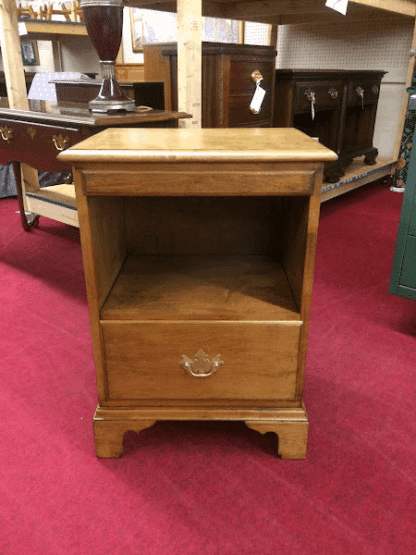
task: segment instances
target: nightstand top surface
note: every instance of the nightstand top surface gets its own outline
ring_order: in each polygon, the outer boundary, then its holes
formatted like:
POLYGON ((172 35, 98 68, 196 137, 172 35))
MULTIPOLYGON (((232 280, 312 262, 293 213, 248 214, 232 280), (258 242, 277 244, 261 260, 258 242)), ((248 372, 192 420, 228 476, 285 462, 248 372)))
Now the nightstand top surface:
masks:
POLYGON ((124 162, 188 162, 192 161, 215 162, 221 161, 238 162, 262 161, 267 162, 291 161, 310 162, 321 162, 338 159, 336 154, 305 134, 293 128, 186 129, 143 129, 135 128, 121 129, 111 128, 92 136, 60 154, 59 159, 66 162, 124 162))

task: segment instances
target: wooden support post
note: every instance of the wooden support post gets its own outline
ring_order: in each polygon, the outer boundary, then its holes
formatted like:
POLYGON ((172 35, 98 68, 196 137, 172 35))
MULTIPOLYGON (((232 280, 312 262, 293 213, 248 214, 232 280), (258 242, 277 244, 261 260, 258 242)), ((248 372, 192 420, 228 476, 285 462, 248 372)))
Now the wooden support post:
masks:
POLYGON ((16 4, 14 0, 0 0, 0 34, 4 69, 10 108, 21 109, 28 109, 28 104, 23 64, 21 53, 20 38, 18 33, 17 14, 16 4))
POLYGON ((276 24, 271 24, 273 25, 269 25, 268 32, 268 45, 273 47, 276 48, 277 41, 278 35, 278 25, 276 24))
MULTIPOLYGON (((10 108, 28 110, 28 104, 25 79, 17 20, 17 9, 15 0, 0 0, 0 36, 4 69, 9 103, 10 108)), ((26 165, 22 165, 22 174, 23 190, 26 183, 34 190, 39 188, 38 175, 34 169, 26 165)), ((25 199, 24 189, 23 191, 23 199, 25 199)))
POLYGON ((193 118, 179 120, 179 127, 201 128, 202 124, 202 48, 201 40, 202 38, 202 4, 201 0, 177 0, 178 27, 178 110, 191 114, 193 118))
POLYGON ((240 44, 244 44, 245 42, 245 22, 243 21, 239 21, 238 24, 238 43, 240 44))

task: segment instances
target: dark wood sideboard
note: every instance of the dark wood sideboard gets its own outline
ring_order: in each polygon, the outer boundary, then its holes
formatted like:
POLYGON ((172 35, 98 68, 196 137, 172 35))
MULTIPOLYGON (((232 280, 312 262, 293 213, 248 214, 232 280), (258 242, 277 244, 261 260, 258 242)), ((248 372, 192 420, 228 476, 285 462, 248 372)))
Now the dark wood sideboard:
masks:
MULTIPOLYGON (((104 114, 94 114, 89 111, 87 104, 71 103, 50 103, 42 101, 30 101, 30 110, 18 110, 0 106, 0 164, 13 164, 17 192, 23 227, 27 231, 37 223, 37 218, 28 221, 24 206, 20 164, 25 163, 39 171, 50 172, 63 172, 67 174, 62 176, 65 183, 72 183, 71 165, 57 160, 57 155, 68 148, 97 133, 110 127, 170 128, 178 126, 178 119, 188 117, 188 114, 159 110, 139 111, 126 113, 104 114)), ((56 186, 27 192, 26 196, 52 203, 62 203, 61 193, 56 192, 56 186)))
POLYGON ((373 145, 374 128, 378 103, 381 81, 386 72, 382 71, 328 70, 304 70, 278 69, 275 75, 275 91, 273 127, 294 127, 313 137, 317 137, 320 142, 338 154, 338 161, 325 164, 325 181, 335 183, 344 175, 346 169, 355 157, 365 155, 364 162, 369 165, 375 165, 378 152, 373 145))
MULTIPOLYGON (((202 42, 202 128, 251 127, 270 127, 272 123, 274 88, 274 78, 276 51, 274 47, 202 42), (250 110, 250 103, 257 87, 252 75, 256 70, 263 76, 260 85, 266 92, 260 111, 257 115, 250 110)), ((178 109, 177 48, 176 42, 144 46, 144 72, 146 81, 163 81, 165 88, 165 109, 174 111, 178 109)))

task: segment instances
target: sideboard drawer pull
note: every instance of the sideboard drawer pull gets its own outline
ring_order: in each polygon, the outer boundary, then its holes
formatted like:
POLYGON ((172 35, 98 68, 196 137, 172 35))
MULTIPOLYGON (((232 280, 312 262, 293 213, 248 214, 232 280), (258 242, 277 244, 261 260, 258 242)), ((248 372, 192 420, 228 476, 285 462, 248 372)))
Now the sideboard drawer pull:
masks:
POLYGON ((217 355, 211 359, 209 357, 204 351, 200 349, 196 354, 193 359, 188 358, 186 355, 182 355, 180 363, 184 368, 185 372, 195 377, 206 377, 210 376, 217 371, 221 364, 225 364, 220 355, 217 355))
POLYGON ((0 132, 1 136, 4 141, 9 142, 13 139, 14 133, 13 134, 13 129, 6 126, 0 126, 0 132))
POLYGON ((69 142, 69 137, 67 136, 63 137, 60 133, 58 136, 54 134, 52 139, 55 146, 58 151, 62 151, 68 148, 69 142))
POLYGON ((311 105, 311 117, 313 121, 315 117, 315 109, 316 97, 315 93, 312 89, 308 88, 307 88, 304 93, 308 100, 310 101, 311 105))
POLYGON ((361 98, 362 102, 362 109, 364 109, 364 89, 362 87, 358 86, 355 90, 356 94, 361 98))
POLYGON ((328 92, 329 96, 333 99, 336 99, 338 96, 338 90, 332 87, 328 90, 328 92))

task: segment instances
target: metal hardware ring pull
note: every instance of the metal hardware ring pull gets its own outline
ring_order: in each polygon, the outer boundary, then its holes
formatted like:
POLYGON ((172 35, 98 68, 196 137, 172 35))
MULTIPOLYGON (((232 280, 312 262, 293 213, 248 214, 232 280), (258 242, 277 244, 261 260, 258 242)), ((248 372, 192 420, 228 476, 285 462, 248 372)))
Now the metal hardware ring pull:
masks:
POLYGON ((6 126, 0 126, 0 132, 1 136, 4 141, 9 142, 13 139, 14 133, 13 134, 13 129, 6 126))
POLYGON ((315 92, 314 92, 309 88, 307 88, 304 92, 304 94, 311 103, 311 117, 313 121, 315 117, 315 103, 316 101, 315 92))
POLYGON ((52 139, 55 146, 58 151, 61 151, 67 148, 69 143, 69 139, 68 136, 64 137, 60 134, 58 135, 60 136, 53 135, 52 139))
POLYGON ((179 362, 184 368, 185 372, 195 377, 201 378, 208 377, 215 373, 224 362, 219 354, 211 359, 209 357, 201 348, 196 354, 192 360, 185 355, 182 356, 179 362))
POLYGON ((328 95, 333 99, 337 98, 338 94, 338 92, 335 88, 331 87, 328 91, 328 95))
POLYGON ((358 86, 355 90, 356 94, 361 98, 362 102, 362 107, 364 110, 364 89, 362 87, 358 86))
POLYGON ((376 85, 375 84, 372 88, 372 91, 374 95, 377 95, 379 92, 379 87, 376 85))

